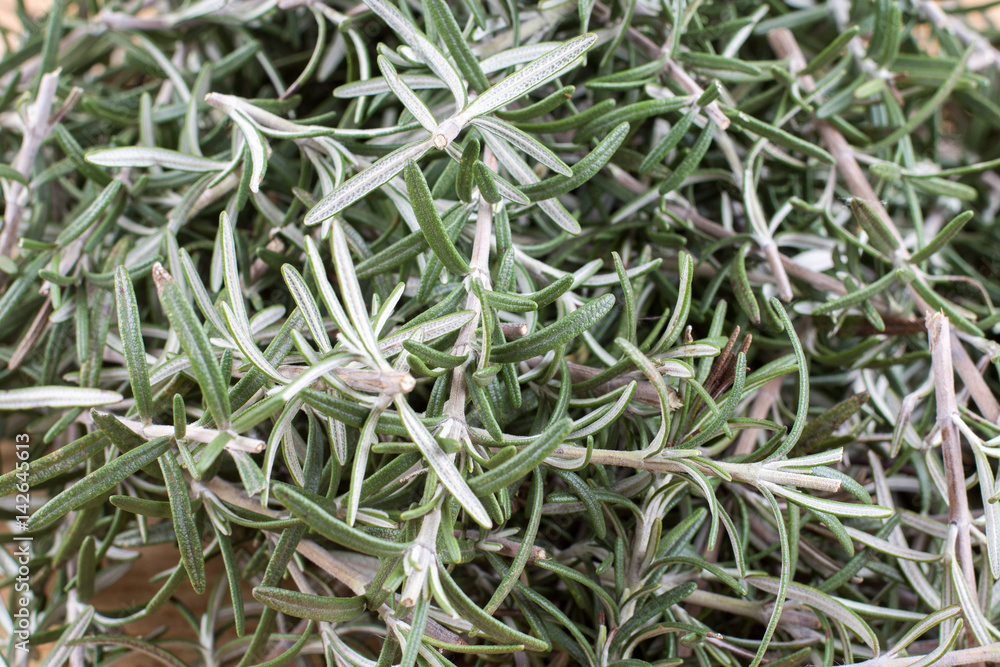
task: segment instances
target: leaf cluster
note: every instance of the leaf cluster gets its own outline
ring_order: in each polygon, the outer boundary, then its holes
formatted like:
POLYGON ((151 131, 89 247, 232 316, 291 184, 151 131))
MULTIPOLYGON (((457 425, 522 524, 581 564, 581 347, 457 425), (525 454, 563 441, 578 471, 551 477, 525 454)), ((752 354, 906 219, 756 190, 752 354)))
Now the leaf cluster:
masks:
MULTIPOLYGON (((1000 53, 953 8, 879 0, 828 7, 712 1, 532 3, 248 0, 142 3, 57 2, 0 57, 0 180, 5 208, 0 249, 0 433, 24 445, 0 478, 6 545, 30 533, 30 644, 53 643, 44 664, 111 664, 133 652, 171 665, 593 665, 883 665, 1000 662, 1000 517, 993 461, 1000 456, 997 188, 1000 53), (150 598, 116 609, 101 602, 147 545, 177 545, 150 598), (182 607, 190 637, 128 635, 130 622, 155 618, 168 603, 182 607), (208 601, 196 612, 173 598, 186 586, 208 601)), ((1 586, 18 593, 18 560, 0 552, 1 586)), ((14 639, 15 616, 3 610, 0 631, 14 639)))

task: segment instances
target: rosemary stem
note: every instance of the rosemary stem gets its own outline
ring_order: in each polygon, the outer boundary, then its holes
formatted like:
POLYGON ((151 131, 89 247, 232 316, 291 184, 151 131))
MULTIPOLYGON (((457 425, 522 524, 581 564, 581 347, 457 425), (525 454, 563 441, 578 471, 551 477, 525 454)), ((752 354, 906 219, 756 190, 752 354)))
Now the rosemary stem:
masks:
MULTIPOLYGON (((942 452, 948 493, 949 523, 957 527, 957 538, 955 544, 955 554, 974 600, 978 597, 975 571, 973 561, 970 534, 972 519, 969 508, 959 431, 952 418, 959 415, 956 401, 952 357, 950 324, 948 319, 943 313, 935 313, 926 318, 935 387, 936 419, 942 440, 942 452)), ((978 644, 970 622, 967 626, 967 640, 970 646, 978 644)))

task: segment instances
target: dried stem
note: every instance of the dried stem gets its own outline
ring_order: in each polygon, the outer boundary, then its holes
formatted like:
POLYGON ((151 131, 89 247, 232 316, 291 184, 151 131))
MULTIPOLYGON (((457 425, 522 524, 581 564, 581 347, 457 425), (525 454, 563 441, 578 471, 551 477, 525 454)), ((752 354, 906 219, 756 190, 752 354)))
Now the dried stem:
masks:
POLYGON ((759 245, 772 271, 781 299, 786 302, 792 301, 793 295, 790 283, 781 256, 775 243, 772 238, 767 238, 759 245))
MULTIPOLYGON (((902 237, 893 220, 866 178, 855 157, 852 147, 838 130, 822 119, 815 119, 816 124, 825 145, 834 158, 838 169, 846 182, 852 195, 869 203, 878 216, 899 244, 893 259, 902 264, 911 257, 906 248, 902 237)), ((790 71, 796 76, 807 64, 792 32, 784 27, 768 32, 768 38, 776 54, 781 58, 788 59, 790 71)), ((908 291, 922 313, 926 316, 932 310, 910 284, 908 291)), ((811 75, 800 75, 798 79, 803 88, 811 94, 817 89, 811 75)), ((822 103, 822 97, 818 96, 814 99, 817 104, 822 103)))
MULTIPOLYGON (((44 140, 51 132, 53 127, 50 121, 61 69, 43 75, 35 100, 26 110, 24 131, 21 146, 13 164, 14 169, 26 179, 30 180, 31 173, 38 152, 44 140)), ((3 231, 0 235, 0 255, 8 257, 12 256, 25 206, 29 197, 28 186, 14 180, 5 193, 6 203, 3 231)), ((0 274, 0 285, 6 280, 6 274, 0 274)))
MULTIPOLYGON (((958 414, 955 394, 950 325, 948 318, 942 313, 934 313, 927 318, 927 324, 935 389, 937 426, 940 430, 942 439, 942 453, 948 490, 949 522, 957 527, 955 553, 970 590, 975 598, 977 587, 970 538, 972 519, 969 509, 959 431, 953 420, 958 414)), ((969 623, 967 637, 971 646, 977 643, 969 623)))
MULTIPOLYGON (((975 664, 982 664, 982 660, 993 662, 1000 661, 1000 643, 995 643, 987 646, 948 651, 945 655, 939 656, 934 662, 935 667, 956 667, 975 664)), ((885 659, 878 657, 862 662, 856 663, 854 667, 908 667, 924 659, 925 655, 914 655, 910 656, 885 659)))
MULTIPOLYGON (((596 394, 607 393, 633 382, 638 383, 634 400, 653 406, 659 406, 660 402, 658 394, 652 384, 648 380, 630 377, 624 374, 623 376, 612 379, 590 390, 596 394)), ((583 382, 591 379, 602 372, 601 369, 582 365, 572 362, 567 362, 571 379, 574 384, 583 382)), ((670 409, 677 409, 681 404, 680 394, 668 386, 668 393, 672 399, 670 409)), ((539 356, 524 361, 531 368, 537 367, 543 361, 543 357, 539 356)), ((556 370, 553 377, 557 379, 561 378, 561 370, 556 370)))
POLYGON ((920 10, 940 29, 944 29, 954 33, 964 44, 975 44, 976 51, 968 66, 970 70, 979 70, 991 65, 995 68, 1000 67, 1000 52, 994 47, 979 33, 958 20, 950 16, 935 2, 925 0, 918 3, 920 10))
POLYGON ((983 416, 989 421, 995 424, 1000 420, 1000 405, 983 378, 980 371, 970 357, 962 345, 960 340, 952 331, 951 338, 951 356, 955 369, 983 416))
MULTIPOLYGON (((393 370, 388 371, 347 367, 338 367, 331 369, 330 373, 349 387, 357 391, 372 393, 382 396, 392 396, 402 393, 408 393, 416 387, 416 381, 409 372, 393 370)), ((284 364, 276 367, 280 374, 289 379, 294 379, 308 371, 308 367, 284 364)), ((328 383, 320 379, 313 383, 313 387, 319 389, 329 389, 328 383)), ((243 377, 247 373, 237 370, 233 370, 233 377, 243 377)))
POLYGON ((17 369, 34 347, 49 323, 49 317, 53 310, 53 306, 51 296, 48 296, 36 316, 28 330, 17 346, 8 363, 8 367, 11 371, 17 369))
POLYGON ((506 340, 508 341, 523 337, 528 334, 528 328, 526 323, 500 323, 501 330, 506 340))
MULTIPOLYGON (((141 422, 123 418, 117 418, 121 423, 137 434, 150 438, 160 437, 174 434, 175 430, 173 425, 160 425, 150 424, 144 426, 141 422)), ((226 442, 225 449, 232 451, 242 451, 250 453, 261 453, 267 445, 264 441, 247 436, 238 435, 226 442)), ((185 437, 190 440, 206 444, 212 442, 222 431, 211 429, 189 424, 186 428, 185 437)), ((91 421, 88 413, 87 422, 91 421)))
MULTIPOLYGON (((825 274, 803 267, 790 258, 779 253, 779 258, 782 266, 787 274, 797 279, 810 284, 817 290, 832 292, 839 295, 846 295, 847 291, 841 282, 825 274)), ((718 239, 728 238, 736 234, 721 225, 703 216, 692 207, 678 204, 667 201, 666 207, 680 217, 690 221, 696 229, 718 239)))
MULTIPOLYGON (((765 384, 760 390, 751 407, 747 417, 754 419, 761 419, 766 418, 779 396, 784 377, 776 377, 765 384)), ((759 431, 755 429, 745 429, 739 434, 732 453, 737 456, 752 453, 759 431)))

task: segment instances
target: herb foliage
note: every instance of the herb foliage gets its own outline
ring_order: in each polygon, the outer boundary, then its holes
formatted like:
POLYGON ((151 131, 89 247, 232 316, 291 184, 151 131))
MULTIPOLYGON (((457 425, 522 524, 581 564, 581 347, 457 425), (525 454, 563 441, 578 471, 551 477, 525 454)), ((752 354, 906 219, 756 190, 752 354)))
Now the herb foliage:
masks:
MULTIPOLYGON (((963 665, 999 661, 1000 526, 993 460, 1000 456, 997 238, 998 51, 955 10, 890 0, 798 7, 798 3, 582 1, 529 3, 251 0, 144 3, 58 2, 42 21, 30 19, 0 62, 0 172, 5 210, 0 239, 0 401, 4 434, 31 433, 29 468, 0 476, 9 544, 22 528, 31 534, 31 644, 55 642, 44 664, 109 664, 132 651, 174 665, 388 664, 775 665, 963 665), (140 545, 177 544, 177 559, 152 598, 129 608, 107 608, 91 598, 120 580, 140 545), (157 613, 185 585, 209 598, 203 615, 187 614, 197 639, 127 636, 121 627, 157 613)), ((13 591, 19 563, 2 551, 4 586, 13 591)), ((0 631, 13 638, 11 610, 0 613, 0 631)))

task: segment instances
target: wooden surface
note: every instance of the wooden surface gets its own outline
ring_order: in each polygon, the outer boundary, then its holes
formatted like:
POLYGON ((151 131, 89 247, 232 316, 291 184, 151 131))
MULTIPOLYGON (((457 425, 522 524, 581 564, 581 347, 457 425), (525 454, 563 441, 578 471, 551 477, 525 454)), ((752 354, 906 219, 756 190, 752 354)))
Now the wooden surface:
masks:
MULTIPOLYGON (((20 25, 15 12, 17 5, 16 0, 0 0, 0 26, 13 30, 17 30, 20 25)), ((49 0, 24 0, 30 16, 37 17, 42 15, 49 4, 49 0)), ((0 40, 0 50, 3 50, 3 44, 0 40)))

